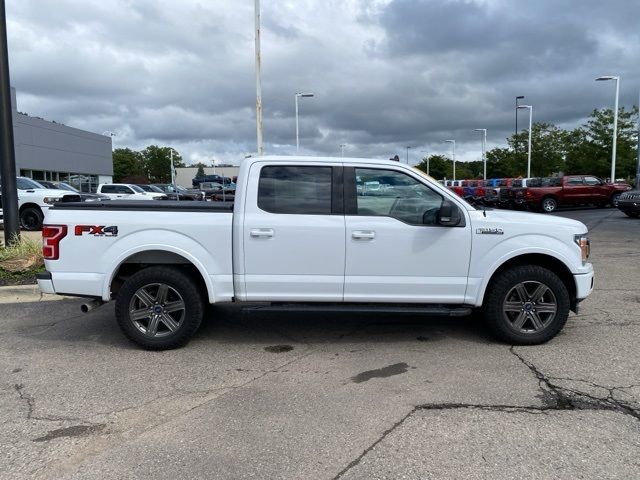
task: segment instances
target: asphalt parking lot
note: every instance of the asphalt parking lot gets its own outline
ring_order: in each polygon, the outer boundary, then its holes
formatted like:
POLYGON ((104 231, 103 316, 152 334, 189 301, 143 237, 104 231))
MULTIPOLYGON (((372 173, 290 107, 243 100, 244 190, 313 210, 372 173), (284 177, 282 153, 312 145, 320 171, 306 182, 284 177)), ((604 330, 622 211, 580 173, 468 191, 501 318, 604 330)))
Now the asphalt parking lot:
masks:
POLYGON ((48 300, 0 304, 0 478, 149 479, 206 478, 374 479, 549 478, 639 478, 640 464, 640 223, 612 208, 559 212, 585 222, 591 231, 592 258, 596 271, 596 290, 557 338, 544 346, 514 347, 498 343, 487 335, 476 317, 444 319, 406 315, 271 314, 241 311, 236 307, 214 308, 196 338, 183 350, 148 353, 133 346, 118 332, 111 304, 85 315, 79 313, 80 300, 48 300))

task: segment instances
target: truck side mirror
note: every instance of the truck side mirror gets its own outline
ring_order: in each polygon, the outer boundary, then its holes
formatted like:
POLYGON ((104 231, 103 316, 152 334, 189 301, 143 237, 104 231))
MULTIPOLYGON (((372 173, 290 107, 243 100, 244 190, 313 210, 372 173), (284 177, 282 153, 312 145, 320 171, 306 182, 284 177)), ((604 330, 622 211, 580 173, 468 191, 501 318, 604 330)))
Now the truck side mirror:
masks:
POLYGON ((449 200, 445 199, 443 201, 437 216, 437 221, 438 225, 454 227, 459 225, 462 219, 462 216, 460 210, 454 203, 449 200))

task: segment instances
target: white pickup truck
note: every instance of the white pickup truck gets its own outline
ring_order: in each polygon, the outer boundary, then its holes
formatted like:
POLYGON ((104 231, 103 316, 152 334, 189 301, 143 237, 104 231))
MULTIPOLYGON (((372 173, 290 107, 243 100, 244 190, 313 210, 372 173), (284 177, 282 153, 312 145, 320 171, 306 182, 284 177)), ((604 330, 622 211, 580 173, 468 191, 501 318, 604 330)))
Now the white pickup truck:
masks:
POLYGON ((146 349, 166 349, 185 345, 199 327, 206 303, 233 302, 271 302, 271 308, 330 310, 420 311, 437 315, 466 315, 479 308, 494 334, 512 344, 535 344, 547 341, 562 329, 570 313, 593 290, 593 266, 588 262, 589 246, 586 226, 578 221, 532 213, 476 209, 419 170, 388 160, 266 156, 246 159, 241 165, 234 205, 205 202, 135 202, 119 201, 56 205, 47 212, 43 237, 46 271, 37 277, 41 291, 91 298, 82 308, 86 311, 114 299, 117 322, 126 336, 146 349), (374 190, 358 189, 357 182, 378 182, 381 188, 374 190))

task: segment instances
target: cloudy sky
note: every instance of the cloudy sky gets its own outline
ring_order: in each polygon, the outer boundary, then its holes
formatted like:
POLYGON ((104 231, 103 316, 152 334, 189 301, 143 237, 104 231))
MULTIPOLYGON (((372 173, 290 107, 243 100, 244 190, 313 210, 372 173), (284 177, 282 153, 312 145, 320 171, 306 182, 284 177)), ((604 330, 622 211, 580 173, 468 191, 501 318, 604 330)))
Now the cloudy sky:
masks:
MULTIPOLYGON (((404 159, 406 145, 417 147, 409 153, 413 164, 426 152, 443 154, 451 150, 444 140, 456 138, 458 159, 471 160, 479 158, 479 127, 488 129, 488 148, 502 144, 515 127, 514 97, 521 94, 534 108, 534 119, 573 128, 595 108, 613 106, 614 82, 594 82, 598 75, 621 75, 621 104, 629 108, 636 103, 640 86, 640 3, 636 0, 371 0, 262 0, 262 79, 265 151, 269 154, 295 153, 294 92, 311 91, 316 97, 300 100, 301 151, 307 154, 339 155, 339 144, 347 144, 344 155, 388 158, 397 153, 404 159)), ((96 132, 115 131, 114 147, 140 148, 153 143, 175 146, 189 162, 218 160, 235 162, 256 149, 254 34, 254 0, 7 0, 7 14, 12 85, 17 88, 19 111, 96 132)), ((528 123, 527 111, 520 111, 520 127, 528 123)))

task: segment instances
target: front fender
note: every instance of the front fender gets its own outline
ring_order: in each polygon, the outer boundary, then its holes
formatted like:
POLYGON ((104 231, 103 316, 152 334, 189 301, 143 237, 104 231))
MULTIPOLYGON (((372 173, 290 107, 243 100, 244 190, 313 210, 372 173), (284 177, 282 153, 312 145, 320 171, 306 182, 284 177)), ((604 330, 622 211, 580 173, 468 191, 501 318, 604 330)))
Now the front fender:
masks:
POLYGON ((508 238, 503 241, 493 245, 489 248, 482 248, 482 240, 474 240, 472 262, 470 266, 468 286, 464 302, 477 306, 482 306, 484 295, 493 274, 508 261, 517 257, 529 254, 537 254, 549 256, 561 262, 574 274, 584 273, 586 267, 583 267, 578 247, 565 243, 552 236, 541 234, 523 234, 508 238))

